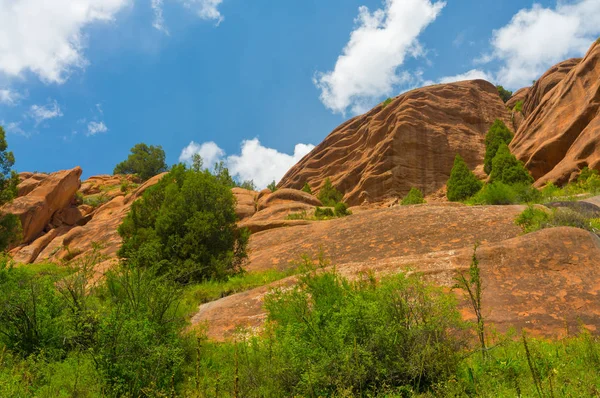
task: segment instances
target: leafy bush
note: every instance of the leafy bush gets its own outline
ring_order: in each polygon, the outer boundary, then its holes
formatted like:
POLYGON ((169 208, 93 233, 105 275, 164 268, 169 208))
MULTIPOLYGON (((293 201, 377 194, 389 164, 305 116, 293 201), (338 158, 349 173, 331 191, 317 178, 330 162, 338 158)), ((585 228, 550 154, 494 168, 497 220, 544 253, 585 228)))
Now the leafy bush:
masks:
POLYGON ((534 180, 530 173, 525 167, 521 161, 517 160, 515 156, 511 154, 507 145, 503 143, 499 147, 496 155, 493 160, 492 164, 493 164, 490 176, 490 181, 501 182, 508 185, 521 184, 532 184, 534 180))
POLYGON ((530 206, 523 212, 519 216, 516 221, 517 225, 521 226, 526 233, 533 232, 541 229, 548 228, 565 226, 578 228, 587 230, 594 233, 599 233, 599 225, 597 219, 592 218, 583 212, 568 208, 559 208, 547 211, 530 206))
POLYGON ((331 218, 335 217, 334 210, 328 207, 325 208, 317 207, 315 209, 314 217, 318 219, 331 218))
POLYGON ((333 207, 337 203, 341 202, 343 199, 343 194, 333 187, 330 179, 327 177, 323 186, 319 191, 318 198, 322 203, 325 206, 333 207))
POLYGON ((507 205, 519 203, 518 193, 509 185, 498 182, 493 182, 493 183, 484 185, 482 189, 468 202, 472 204, 483 205, 507 205))
MULTIPOLYGON (((7 150, 8 146, 4 129, 0 125, 0 207, 5 204, 11 202, 17 195, 17 187, 19 180, 17 173, 11 169, 15 163, 15 159, 13 153, 7 150)), ((4 214, 0 211, 0 251, 4 250, 10 246, 19 242, 21 237, 21 223, 19 218, 12 214, 4 214)))
POLYGON ((167 170, 167 166, 165 162, 165 153, 161 146, 149 146, 144 143, 138 143, 129 151, 131 152, 127 159, 116 166, 113 173, 116 174, 136 174, 144 181, 167 170))
POLYGON ((514 107, 513 110, 515 112, 522 112, 523 106, 524 104, 522 100, 516 102, 514 107))
POLYGON ((507 145, 512 141, 513 137, 512 133, 501 120, 497 119, 496 120, 487 132, 485 139, 486 152, 484 158, 484 171, 489 175, 493 168, 493 160, 496 155, 499 148, 503 143, 507 145))
POLYGON ((206 170, 196 171, 188 169, 183 165, 173 166, 171 171, 154 186, 145 191, 141 199, 133 203, 130 212, 119 228, 123 243, 118 256, 133 264, 148 268, 158 264, 161 274, 169 274, 178 281, 183 282, 225 278, 240 271, 242 262, 246 256, 247 231, 238 229, 236 225, 235 200, 229 186, 206 170))
POLYGON ((401 205, 413 205, 426 203, 425 201, 422 193, 419 189, 415 188, 411 188, 409 192, 405 198, 401 201, 401 205))
POLYGON ((352 213, 348 210, 348 206, 345 203, 341 202, 335 204, 334 208, 334 212, 336 217, 344 217, 349 215, 352 213))
POLYGON ((277 185, 275 181, 272 181, 267 187, 271 192, 275 192, 277 189, 277 185))
POLYGON ((503 86, 499 85, 495 87, 497 87, 498 93, 502 100, 506 103, 512 96, 512 91, 506 90, 503 86))
POLYGON ((101 193, 94 195, 87 196, 83 198, 83 204, 90 206, 93 208, 97 208, 105 204, 110 201, 110 198, 106 192, 101 192, 101 193))
POLYGON ((393 99, 388 97, 383 103, 382 101, 382 109, 386 107, 392 102, 393 102, 393 99))
POLYGON ((455 158, 454 163, 447 186, 447 196, 450 201, 462 201, 476 194, 481 188, 483 184, 468 167, 460 155, 457 154, 455 158))
POLYGON ((304 220, 308 219, 308 215, 306 211, 304 209, 303 211, 295 213, 291 213, 286 216, 286 219, 289 220, 304 220))
POLYGON ((533 206, 528 206, 528 208, 521 213, 516 219, 515 223, 521 227, 525 233, 533 232, 542 228, 542 225, 546 224, 551 218, 551 214, 547 211, 537 208, 533 206))
POLYGON ((303 186, 302 191, 312 195, 312 190, 309 185, 307 181, 303 186))

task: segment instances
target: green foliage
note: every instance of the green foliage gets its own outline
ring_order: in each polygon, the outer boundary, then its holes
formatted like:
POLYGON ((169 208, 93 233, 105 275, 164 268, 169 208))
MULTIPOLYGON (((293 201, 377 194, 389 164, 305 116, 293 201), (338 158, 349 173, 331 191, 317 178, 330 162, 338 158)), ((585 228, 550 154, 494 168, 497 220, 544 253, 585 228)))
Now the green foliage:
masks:
POLYGON ((278 289, 264 299, 269 321, 266 333, 262 336, 224 345, 205 345, 199 348, 200 355, 199 390, 239 391, 239 396, 251 397, 274 396, 376 396, 390 392, 424 391, 453 374, 459 365, 459 349, 464 345, 456 331, 462 324, 450 296, 426 285, 417 278, 409 278, 399 275, 378 282, 372 276, 353 283, 332 272, 320 273, 309 273, 300 277, 299 284, 294 288, 278 289))
POLYGON ((335 216, 334 210, 328 207, 325 208, 317 207, 316 206, 314 215, 316 219, 325 219, 334 218, 335 216))
POLYGON ((94 208, 97 208, 105 204, 110 201, 110 196, 105 192, 101 192, 101 193, 84 197, 83 198, 83 204, 90 206, 94 208))
POLYGON ((310 186, 307 181, 303 186, 302 191, 307 193, 311 195, 313 194, 310 186))
POLYGON ((515 156, 511 154, 507 145, 503 143, 499 147, 496 155, 493 160, 492 164, 493 164, 490 176, 490 181, 499 182, 510 185, 519 184, 532 184, 534 180, 530 173, 525 167, 521 161, 517 160, 515 156))
POLYGON ((541 192, 528 184, 521 184, 509 185, 499 182, 494 182, 485 185, 482 189, 468 201, 469 204, 484 205, 506 205, 522 203, 536 203, 542 200, 543 196, 541 192))
POLYGON ((275 192, 277 189, 277 185, 275 181, 273 180, 267 187, 271 192, 275 192))
POLYGON ((594 169, 590 169, 586 165, 581 171, 579 176, 578 177, 578 183, 583 184, 587 183, 588 180, 594 176, 598 177, 598 171, 594 169))
POLYGON ((165 162, 165 153, 161 146, 149 146, 144 143, 138 143, 129 151, 131 152, 127 159, 116 166, 114 170, 114 174, 136 174, 144 181, 167 170, 167 166, 165 162))
POLYGON ((460 155, 457 154, 455 158, 454 163, 447 186, 447 196, 450 201, 460 201, 465 200, 474 195, 480 190, 483 184, 468 167, 460 155))
POLYGON ((168 274, 173 278, 181 282, 221 279, 240 271, 242 262, 246 256, 247 231, 238 229, 236 225, 235 200, 224 174, 214 175, 207 171, 195 171, 187 168, 183 165, 177 165, 154 186, 145 191, 141 199, 134 202, 128 215, 119 229, 119 233, 123 238, 123 243, 118 255, 130 263, 146 268, 157 266, 160 274, 168 274))
POLYGON ((256 185, 255 185, 253 180, 247 180, 238 184, 238 187, 244 189, 252 191, 256 191, 257 189, 256 185))
POLYGON ((503 143, 507 145, 513 140, 513 134, 501 120, 497 119, 495 121, 486 134, 485 141, 486 150, 484 158, 484 170, 488 175, 492 172, 493 166, 493 160, 496 155, 499 148, 503 143))
POLYGON ((522 112, 523 106, 524 104, 522 100, 516 102, 514 107, 513 110, 515 112, 522 112))
POLYGON ((348 209, 348 207, 344 202, 339 202, 335 204, 334 208, 334 212, 336 217, 344 217, 350 215, 351 213, 348 209))
POLYGON ((286 219, 289 220, 305 220, 309 219, 309 217, 306 211, 304 209, 303 211, 295 213, 291 213, 286 216, 286 219))
POLYGON ((425 201, 422 193, 419 189, 415 188, 411 188, 408 194, 403 199, 401 202, 401 205, 413 205, 426 203, 426 201, 425 201))
POLYGON ((499 85, 495 87, 497 87, 498 93, 500 97, 505 103, 511 98, 513 93, 512 92, 505 89, 504 88, 503 86, 499 85))
POLYGON ((382 109, 386 107, 392 102, 393 102, 393 99, 388 97, 383 103, 382 101, 382 109))
MULTIPOLYGON (((16 172, 12 170, 15 160, 13 153, 7 150, 8 146, 4 129, 0 125, 0 206, 10 202, 17 196, 17 186, 19 182, 18 176, 16 172)), ((11 245, 18 243, 21 237, 21 224, 19 218, 12 214, 4 214, 0 212, 0 251, 3 251, 11 245)))
POLYGON ((525 233, 533 232, 541 229, 565 226, 583 229, 598 234, 600 231, 598 220, 592 216, 576 209, 564 208, 551 209, 536 208, 530 206, 519 215, 515 222, 517 225, 521 226, 525 233))
POLYGON ((337 203, 341 202, 343 199, 343 194, 334 187, 333 186, 330 179, 326 177, 324 184, 321 188, 317 197, 321 201, 324 206, 333 207, 337 203))
POLYGON ((540 229, 550 220, 551 216, 550 212, 537 208, 533 206, 528 206, 528 208, 521 213, 516 219, 515 223, 521 227, 525 233, 532 232, 540 229))

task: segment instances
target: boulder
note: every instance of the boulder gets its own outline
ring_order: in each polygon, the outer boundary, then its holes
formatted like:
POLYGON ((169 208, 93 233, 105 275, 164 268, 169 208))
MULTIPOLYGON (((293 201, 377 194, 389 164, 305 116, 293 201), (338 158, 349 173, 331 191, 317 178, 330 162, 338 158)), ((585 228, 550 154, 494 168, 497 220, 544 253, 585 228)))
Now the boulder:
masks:
POLYGON ((447 183, 456 153, 460 154, 472 169, 483 163, 485 134, 496 118, 511 126, 511 113, 498 95, 497 87, 481 79, 426 87, 410 91, 399 96, 386 106, 380 105, 363 115, 355 117, 338 127, 318 146, 287 172, 279 184, 281 188, 301 189, 307 181, 316 193, 320 190, 326 178, 330 178, 334 186, 345 194, 344 199, 350 206, 359 205, 366 201, 373 203, 404 196, 414 187, 419 189, 426 195, 436 192, 447 183))
POLYGON ((300 190, 282 188, 258 200, 257 209, 260 211, 272 206, 290 203, 300 203, 312 206, 322 206, 322 202, 312 195, 300 190))
POLYGON ((233 188, 232 192, 236 200, 236 214, 240 221, 251 217, 255 214, 256 210, 256 199, 258 192, 248 190, 240 188, 233 188))

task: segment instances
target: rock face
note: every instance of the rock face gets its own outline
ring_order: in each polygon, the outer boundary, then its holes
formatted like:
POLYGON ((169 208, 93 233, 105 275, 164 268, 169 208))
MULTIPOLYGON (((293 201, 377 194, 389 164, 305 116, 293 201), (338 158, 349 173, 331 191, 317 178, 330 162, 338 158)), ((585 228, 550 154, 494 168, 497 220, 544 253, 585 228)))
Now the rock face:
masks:
MULTIPOLYGON (((541 186, 551 181, 561 184, 565 183, 577 177, 579 170, 586 166, 600 170, 600 43, 596 41, 582 61, 570 60, 558 65, 554 73, 547 73, 548 77, 540 79, 532 91, 542 93, 557 80, 570 67, 570 71, 544 95, 538 105, 532 110, 533 105, 527 108, 530 112, 520 127, 510 147, 513 153, 524 162, 536 180, 536 186, 541 186)), ((536 101, 528 99, 528 103, 532 104, 536 101)), ((534 99, 538 94, 532 94, 534 99)))
POLYGON ((350 205, 382 201, 389 198, 403 196, 413 187, 420 188, 426 195, 435 192, 444 186, 449 176, 456 153, 460 154, 472 169, 483 163, 485 133, 496 118, 502 119, 509 127, 511 120, 510 113, 499 96, 495 86, 482 80, 476 80, 426 87, 408 92, 397 97, 387 106, 380 105, 363 115, 351 119, 336 129, 319 145, 288 172, 278 186, 284 188, 300 189, 307 181, 317 192, 328 176, 336 188, 345 194, 345 201, 350 205))
POLYGON ((68 206, 73 199, 80 185, 81 168, 77 167, 71 170, 60 171, 46 176, 36 175, 20 183, 18 191, 25 196, 20 196, 11 203, 6 205, 2 208, 3 212, 15 214, 20 217, 23 233, 22 241, 28 243, 40 236, 56 212, 68 206))

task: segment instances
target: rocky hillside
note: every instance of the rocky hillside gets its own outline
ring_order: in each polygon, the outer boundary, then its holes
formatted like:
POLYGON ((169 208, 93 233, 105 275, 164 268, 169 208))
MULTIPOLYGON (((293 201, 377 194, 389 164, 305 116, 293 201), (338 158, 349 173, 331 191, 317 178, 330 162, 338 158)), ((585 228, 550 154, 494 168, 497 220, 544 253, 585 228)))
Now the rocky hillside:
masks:
POLYGON ((378 202, 386 199, 405 195, 413 187, 419 188, 426 194, 432 193, 443 187, 448 179, 455 155, 460 154, 472 168, 482 164, 484 153, 484 137, 490 125, 498 118, 510 125, 511 116, 493 84, 480 80, 426 87, 408 92, 397 97, 387 105, 381 104, 365 114, 351 119, 336 129, 320 144, 286 174, 280 183, 279 187, 300 189, 307 181, 312 188, 319 188, 328 176, 339 191, 345 192, 345 201, 351 205, 358 205, 368 202, 378 202))

